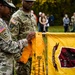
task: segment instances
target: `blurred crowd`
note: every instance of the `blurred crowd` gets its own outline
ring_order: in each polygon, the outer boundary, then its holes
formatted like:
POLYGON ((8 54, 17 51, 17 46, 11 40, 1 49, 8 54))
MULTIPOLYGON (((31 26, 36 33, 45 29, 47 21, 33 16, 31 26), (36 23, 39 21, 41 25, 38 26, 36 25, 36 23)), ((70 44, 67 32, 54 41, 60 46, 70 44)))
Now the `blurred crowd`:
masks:
MULTIPOLYGON (((48 28, 51 26, 54 26, 54 21, 55 19, 53 14, 49 15, 50 14, 46 14, 43 12, 39 12, 37 17, 36 14, 35 16, 33 9, 31 12, 32 15, 32 12, 37 23, 39 33, 40 32, 48 32, 48 28)), ((63 23, 64 32, 75 32, 75 11, 72 16, 69 18, 68 14, 65 14, 62 21, 63 23)))
POLYGON ((68 14, 65 14, 63 18, 63 22, 64 32, 75 32, 75 11, 71 17, 70 19, 68 16, 68 14))
POLYGON ((50 17, 48 13, 47 16, 44 12, 40 12, 39 11, 38 16, 35 15, 33 10, 32 9, 31 14, 35 16, 34 17, 37 23, 39 33, 40 32, 48 32, 48 28, 51 26, 49 25, 53 26, 54 24, 54 17, 51 13, 50 17))

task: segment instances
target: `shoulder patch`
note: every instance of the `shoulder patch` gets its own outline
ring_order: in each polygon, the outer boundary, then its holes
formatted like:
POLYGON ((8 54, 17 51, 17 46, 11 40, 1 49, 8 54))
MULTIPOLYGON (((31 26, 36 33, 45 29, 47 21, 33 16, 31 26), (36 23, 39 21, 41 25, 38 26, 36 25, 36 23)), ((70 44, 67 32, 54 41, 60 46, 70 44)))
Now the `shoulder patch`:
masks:
POLYGON ((0 33, 2 33, 5 29, 2 25, 0 28, 0 33))
POLYGON ((11 18, 10 22, 14 24, 16 24, 16 22, 14 18, 11 18))

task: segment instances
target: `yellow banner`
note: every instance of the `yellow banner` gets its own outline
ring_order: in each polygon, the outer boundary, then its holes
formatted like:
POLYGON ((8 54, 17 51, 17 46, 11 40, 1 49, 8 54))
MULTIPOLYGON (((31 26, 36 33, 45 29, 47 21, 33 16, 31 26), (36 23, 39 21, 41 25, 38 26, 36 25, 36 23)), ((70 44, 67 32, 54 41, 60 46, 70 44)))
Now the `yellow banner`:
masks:
POLYGON ((47 36, 47 41, 48 55, 48 75, 75 75, 75 33, 48 33, 46 34, 47 36))
POLYGON ((23 49, 25 49, 22 56, 21 61, 21 62, 25 63, 27 62, 29 57, 32 55, 32 62, 31 71, 31 75, 75 75, 75 33, 46 33, 44 34, 40 33, 36 33, 36 35, 34 39, 32 40, 32 44, 30 44, 25 48, 23 49))
POLYGON ((42 33, 36 33, 36 35, 34 39, 32 41, 32 64, 31 71, 31 75, 46 75, 46 65, 45 67, 46 63, 45 65, 45 59, 44 55, 45 47, 44 41, 42 35, 42 33))

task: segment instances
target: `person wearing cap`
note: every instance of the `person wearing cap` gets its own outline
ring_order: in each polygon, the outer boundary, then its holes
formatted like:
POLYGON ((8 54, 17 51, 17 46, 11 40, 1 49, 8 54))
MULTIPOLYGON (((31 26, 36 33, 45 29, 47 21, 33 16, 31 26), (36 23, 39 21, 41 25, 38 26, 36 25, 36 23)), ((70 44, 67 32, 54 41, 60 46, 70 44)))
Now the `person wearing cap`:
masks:
MULTIPOLYGON (((30 32, 36 32, 36 24, 38 23, 35 23, 35 19, 31 18, 33 17, 31 14, 31 9, 33 5, 36 0, 22 0, 22 7, 15 12, 12 16, 10 20, 10 21, 9 25, 13 40, 17 41, 22 39, 26 38, 27 34, 30 32)), ((20 62, 16 63, 20 66, 18 66, 17 75, 30 75, 31 67, 31 59, 32 59, 30 56, 27 63, 20 62)))
POLYGON ((21 55, 22 48, 23 48, 28 45, 28 42, 30 42, 34 34, 32 36, 30 33, 28 34, 26 39, 23 39, 19 40, 16 42, 12 40, 10 32, 6 23, 3 19, 3 17, 7 17, 7 15, 9 15, 11 11, 11 7, 12 9, 13 7, 11 4, 13 3, 10 3, 5 0, 0 0, 0 75, 14 75, 14 69, 13 71, 14 67, 13 60, 15 59, 17 61, 20 59, 21 55))

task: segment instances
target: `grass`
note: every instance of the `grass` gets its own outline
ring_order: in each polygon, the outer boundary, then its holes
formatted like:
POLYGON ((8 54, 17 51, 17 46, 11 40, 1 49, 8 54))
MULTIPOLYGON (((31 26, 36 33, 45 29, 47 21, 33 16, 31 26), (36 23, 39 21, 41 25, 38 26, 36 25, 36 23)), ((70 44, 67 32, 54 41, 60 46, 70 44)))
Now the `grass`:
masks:
MULTIPOLYGON (((63 26, 51 26, 48 28, 48 32, 64 32, 64 30, 63 26)), ((38 26, 37 29, 38 31, 38 26)))
MULTIPOLYGON (((64 32, 64 28, 62 24, 61 26, 51 26, 48 28, 48 32, 64 32)), ((69 31, 67 32, 70 32, 73 28, 73 26, 69 25, 69 31)))
POLYGON ((48 32, 64 32, 64 30, 63 26, 51 26, 48 28, 48 32))

